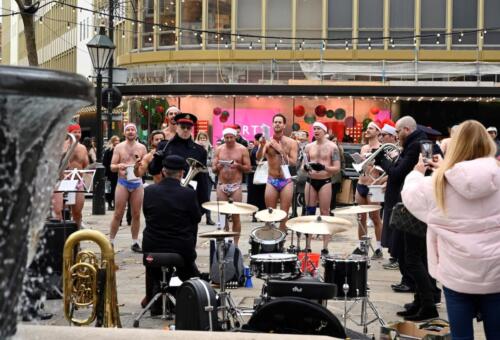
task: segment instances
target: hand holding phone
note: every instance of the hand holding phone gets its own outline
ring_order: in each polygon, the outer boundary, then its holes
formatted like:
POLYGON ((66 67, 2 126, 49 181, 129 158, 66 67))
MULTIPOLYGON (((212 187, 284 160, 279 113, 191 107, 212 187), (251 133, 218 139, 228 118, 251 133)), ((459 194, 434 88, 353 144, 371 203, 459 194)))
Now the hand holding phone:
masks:
POLYGON ((420 143, 421 153, 424 163, 427 163, 428 160, 432 160, 433 154, 433 142, 429 140, 421 140, 420 143))

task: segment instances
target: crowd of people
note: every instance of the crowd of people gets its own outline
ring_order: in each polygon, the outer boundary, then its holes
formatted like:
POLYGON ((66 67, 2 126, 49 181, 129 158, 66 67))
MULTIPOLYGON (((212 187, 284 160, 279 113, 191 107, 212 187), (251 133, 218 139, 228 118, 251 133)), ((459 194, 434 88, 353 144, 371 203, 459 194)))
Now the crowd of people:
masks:
MULTIPOLYGON (((421 321, 440 316, 435 305, 441 301, 441 291, 436 284, 438 280, 443 286, 454 338, 470 338, 473 316, 483 319, 487 337, 500 338, 500 326, 494 322, 500 300, 500 217, 498 190, 500 185, 499 146, 496 127, 486 128, 477 121, 470 120, 453 127, 448 138, 434 144, 432 159, 422 158, 421 145, 433 136, 410 116, 404 116, 395 122, 388 121, 383 124, 369 123, 363 134, 363 144, 359 153, 362 161, 377 153, 358 178, 355 190, 355 203, 360 204, 380 204, 371 201, 370 185, 384 186, 383 210, 360 215, 358 231, 360 244, 352 253, 361 255, 362 237, 368 234, 368 224, 373 224, 376 243, 372 259, 384 258, 383 248, 387 248, 390 259, 383 268, 400 270, 401 282, 392 286, 395 292, 415 292, 413 301, 405 305, 399 315, 410 321, 421 321), (427 235, 416 236, 390 225, 393 208, 402 201, 411 214, 427 224, 427 235), (396 150, 379 152, 382 145, 393 145, 396 150)), ((345 166, 344 152, 335 135, 321 122, 314 122, 312 142, 307 131, 296 131, 289 137, 285 135, 287 118, 279 113, 272 117, 272 137, 256 134, 253 141, 242 139, 239 125, 227 126, 223 131, 223 139, 211 146, 207 132, 193 133, 197 117, 171 106, 166 113, 165 128, 150 133, 150 152, 137 139, 137 128, 132 122, 125 126, 123 143, 116 136, 110 139, 104 155, 104 163, 109 165, 106 175, 112 186, 106 200, 115 211, 110 227, 110 240, 112 245, 128 202, 131 213, 132 250, 138 252, 179 252, 188 264, 182 278, 200 274, 195 263, 198 224, 205 213, 207 224, 215 224, 209 212, 200 206, 210 199, 213 187, 218 201, 243 201, 242 185, 246 179, 247 201, 260 209, 277 208, 289 212, 298 190, 303 192, 305 202, 302 214, 316 215, 318 207, 320 215, 331 215, 342 180, 342 170, 345 166), (193 158, 206 167, 207 171, 198 173, 192 180, 196 182, 193 189, 181 179, 190 170, 186 158, 193 158), (253 184, 253 171, 263 160, 268 162, 268 176, 266 185, 253 184), (139 242, 139 220, 142 208, 146 221, 141 248, 139 242), (144 189, 142 177, 149 173, 155 182, 144 189)), ((89 163, 88 147, 78 146, 69 166, 84 169, 89 163)), ((230 218, 233 232, 241 233, 241 222, 237 214, 230 218)), ((78 200, 73 209, 73 219, 81 225, 81 205, 78 200)), ((329 239, 325 236, 321 253, 327 256, 329 239)), ((79 138, 79 127, 72 125, 68 131, 79 138)), ((286 232, 286 218, 280 222, 280 229, 286 232)), ((306 238, 304 251, 310 251, 310 239, 306 238)), ((61 212, 60 205, 55 204, 56 217, 61 212)), ((159 272, 150 272, 151 277, 158 277, 159 272)), ((237 246, 240 239, 237 235, 233 241, 237 246)), ((147 294, 150 298, 153 293, 149 286, 147 294)))

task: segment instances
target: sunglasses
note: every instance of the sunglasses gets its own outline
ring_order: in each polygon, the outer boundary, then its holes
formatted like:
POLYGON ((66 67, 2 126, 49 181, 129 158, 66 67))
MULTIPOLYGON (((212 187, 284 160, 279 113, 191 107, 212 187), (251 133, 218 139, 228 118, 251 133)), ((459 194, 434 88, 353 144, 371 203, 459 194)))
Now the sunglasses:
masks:
POLYGON ((180 128, 184 130, 191 130, 193 126, 188 124, 180 124, 180 128))

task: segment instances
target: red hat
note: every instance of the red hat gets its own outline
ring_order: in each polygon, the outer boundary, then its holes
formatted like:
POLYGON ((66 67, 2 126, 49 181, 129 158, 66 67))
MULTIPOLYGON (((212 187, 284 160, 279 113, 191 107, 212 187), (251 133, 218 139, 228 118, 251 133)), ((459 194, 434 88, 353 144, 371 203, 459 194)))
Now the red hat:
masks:
POLYGON ((79 124, 72 124, 68 126, 67 129, 68 132, 71 133, 77 130, 81 130, 81 128, 79 124))

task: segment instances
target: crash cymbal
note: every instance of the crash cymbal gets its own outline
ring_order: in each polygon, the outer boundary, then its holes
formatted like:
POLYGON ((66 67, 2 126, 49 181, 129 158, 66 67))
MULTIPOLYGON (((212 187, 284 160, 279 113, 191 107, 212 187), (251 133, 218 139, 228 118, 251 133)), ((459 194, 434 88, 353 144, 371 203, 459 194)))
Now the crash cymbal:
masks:
POLYGON ((381 209, 381 205, 356 205, 354 206, 339 208, 332 210, 333 213, 337 215, 345 215, 362 213, 366 213, 376 211, 381 209))
POLYGON ((230 237, 239 235, 239 233, 238 232, 226 231, 222 229, 218 230, 217 230, 204 233, 197 235, 201 238, 219 238, 230 237))
POLYGON ((285 211, 277 209, 269 208, 259 211, 255 214, 255 217, 261 221, 265 222, 269 222, 280 221, 285 218, 288 215, 285 211))
POLYGON ((287 221, 286 224, 287 228, 292 230, 298 232, 309 234, 330 235, 342 232, 347 231, 352 224, 351 222, 345 219, 337 217, 327 216, 303 216, 294 218, 287 221))
POLYGON ((206 209, 217 213, 228 214, 252 214, 259 210, 256 206, 249 204, 240 202, 224 201, 209 201, 202 204, 202 207, 206 209))

